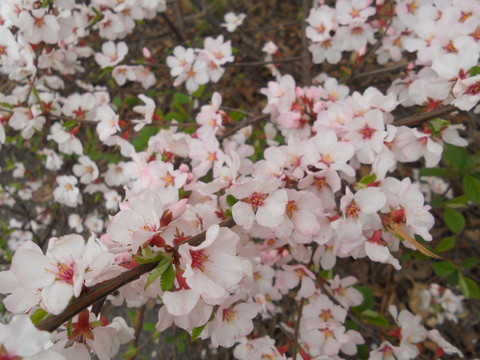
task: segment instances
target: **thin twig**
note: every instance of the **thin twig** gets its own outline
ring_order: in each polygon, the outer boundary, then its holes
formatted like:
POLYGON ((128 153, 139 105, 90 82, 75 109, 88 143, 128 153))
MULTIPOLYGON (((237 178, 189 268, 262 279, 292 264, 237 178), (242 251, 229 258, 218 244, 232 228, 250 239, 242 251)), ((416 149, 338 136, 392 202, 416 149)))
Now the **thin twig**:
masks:
POLYGON ((386 66, 369 71, 368 71, 354 75, 353 74, 345 78, 340 80, 339 82, 348 82, 359 78, 371 76, 381 74, 387 72, 391 72, 405 67, 408 66, 408 62, 403 62, 389 66, 386 66))
POLYGON ((304 58, 301 56, 296 56, 294 57, 293 57, 278 59, 266 61, 260 61, 244 62, 230 63, 223 65, 226 67, 240 67, 255 66, 259 66, 271 64, 290 62, 299 61, 297 60, 301 60, 304 58))
POLYGON ((306 298, 302 297, 300 303, 297 314, 297 319, 295 325, 293 343, 293 351, 292 349, 293 355, 292 353, 293 360, 296 360, 297 356, 298 339, 300 323, 304 305, 305 299, 306 298))
POLYGON ((131 356, 126 359, 128 360, 132 360, 136 357, 135 356, 139 354, 141 350, 147 346, 154 338, 158 336, 158 334, 157 332, 153 332, 153 333, 143 344, 139 346, 131 356))
POLYGON ((176 27, 171 21, 166 14, 162 12, 160 15, 175 35, 179 41, 183 43, 184 42, 184 38, 183 36, 176 27))
POLYGON ((239 130, 250 125, 266 120, 266 119, 270 116, 266 114, 264 115, 260 115, 255 117, 251 119, 248 119, 242 122, 238 125, 232 129, 226 132, 217 138, 221 141, 233 134, 237 132, 239 130))

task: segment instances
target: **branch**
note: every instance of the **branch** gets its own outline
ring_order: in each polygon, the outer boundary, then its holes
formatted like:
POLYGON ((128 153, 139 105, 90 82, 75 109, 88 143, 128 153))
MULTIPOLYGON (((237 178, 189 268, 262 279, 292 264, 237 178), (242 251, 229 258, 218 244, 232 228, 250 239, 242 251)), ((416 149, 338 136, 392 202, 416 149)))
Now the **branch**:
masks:
POLYGON ((244 121, 232 129, 219 136, 219 140, 221 141, 233 134, 239 130, 247 126, 266 120, 266 119, 270 116, 266 114, 264 115, 259 115, 249 120, 244 121))
POLYGON ((408 62, 403 61, 403 62, 389 66, 383 66, 383 67, 361 73, 354 75, 353 74, 343 79, 339 80, 339 82, 349 82, 356 79, 369 76, 381 74, 386 72, 390 72, 396 70, 405 68, 408 64, 408 62))
POLYGON ((241 67, 254 66, 258 66, 272 64, 281 63, 298 61, 303 59, 304 58, 300 56, 297 56, 293 57, 286 58, 271 60, 246 62, 228 63, 223 66, 228 67, 241 67))
POLYGON ((293 360, 296 360, 297 355, 298 339, 299 330, 301 318, 303 310, 305 299, 306 298, 302 297, 300 303, 298 310, 297 316, 297 320, 295 326, 294 332, 293 347, 292 354, 293 360))
POLYGON ((428 112, 424 112, 413 115, 393 122, 393 125, 398 126, 403 126, 401 125, 409 126, 418 125, 424 122, 433 118, 453 112, 459 110, 455 106, 451 105, 446 106, 442 106, 428 112))
POLYGON ((309 8, 310 10, 309 0, 302 0, 302 11, 301 32, 302 54, 302 69, 303 75, 302 73, 303 86, 309 86, 311 82, 309 67, 310 63, 310 53, 308 49, 308 40, 306 36, 306 26, 307 28, 306 20, 308 16, 309 8))
MULTIPOLYGON (((48 317, 37 325, 37 329, 53 332, 64 323, 82 311, 123 286, 138 279, 144 274, 149 272, 156 268, 159 262, 153 262, 151 263, 141 264, 111 279, 87 289, 87 291, 74 300, 61 314, 48 317)), ((184 242, 194 246, 201 244, 205 239, 206 231, 204 231, 184 242)), ((231 217, 218 224, 222 227, 231 227, 236 224, 231 217)), ((177 249, 182 244, 178 244, 175 248, 177 249)))

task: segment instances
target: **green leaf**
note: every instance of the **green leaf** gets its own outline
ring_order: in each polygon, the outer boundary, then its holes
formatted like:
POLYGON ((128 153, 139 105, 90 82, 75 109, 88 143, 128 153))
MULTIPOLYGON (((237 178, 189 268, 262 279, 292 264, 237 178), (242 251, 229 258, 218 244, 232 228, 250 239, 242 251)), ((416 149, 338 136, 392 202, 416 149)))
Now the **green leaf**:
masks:
POLYGON ((170 259, 166 257, 163 257, 155 269, 150 273, 144 288, 145 289, 150 285, 164 273, 169 266, 171 266, 170 259))
POLYGON ((444 211, 444 219, 447 226, 451 231, 457 234, 461 233, 465 226, 465 219, 461 213, 459 211, 448 208, 447 207, 444 211))
POLYGON ((449 207, 450 208, 462 208, 467 207, 468 198, 464 195, 462 195, 449 200, 445 202, 445 206, 449 207))
POLYGON ((176 346, 178 353, 182 353, 185 352, 186 346, 184 342, 182 341, 177 341, 176 346))
POLYGON ((468 175, 463 178, 463 189, 467 197, 471 200, 476 204, 480 203, 480 181, 474 177, 470 175, 468 175))
POLYGON ((446 279, 448 284, 452 286, 457 286, 459 282, 459 272, 453 272, 453 273, 447 276, 446 279))
POLYGON ((454 247, 455 243, 455 236, 451 236, 449 237, 443 238, 440 243, 436 246, 435 251, 436 252, 444 252, 449 250, 454 247))
POLYGON ((192 101, 190 95, 181 93, 175 93, 173 96, 175 102, 177 102, 180 104, 190 104, 192 101))
POLYGON ((163 259, 162 258, 166 257, 165 253, 159 252, 153 252, 150 247, 149 247, 142 249, 141 256, 135 256, 135 260, 139 263, 142 264, 156 262, 157 262, 163 259))
POLYGON ((460 266, 465 269, 469 269, 474 267, 478 262, 478 259, 476 258, 468 258, 462 262, 460 266))
POLYGON ((475 66, 471 68, 469 73, 469 77, 472 77, 480 74, 480 68, 479 66, 475 66))
POLYGON ((449 275, 455 272, 456 268, 455 264, 451 262, 447 261, 445 262, 432 262, 431 265, 436 275, 444 277, 449 275))
POLYGON ((118 108, 120 108, 120 107, 122 104, 122 100, 119 96, 115 96, 117 97, 114 97, 113 101, 112 101, 114 105, 118 108))
POLYGON ((169 291, 173 285, 174 283, 175 276, 175 272, 172 265, 170 263, 170 266, 166 269, 162 275, 161 280, 161 287, 162 291, 169 291))
POLYGON ((428 122, 429 127, 431 130, 434 136, 438 137, 442 134, 440 132, 443 127, 450 125, 450 122, 446 120, 438 118, 435 118, 428 122))
POLYGON ((369 174, 371 175, 367 175, 361 178, 359 182, 362 184, 368 184, 373 183, 376 179, 377 178, 376 174, 369 174))
POLYGON ((193 342, 197 339, 204 329, 206 325, 205 323, 205 325, 197 327, 196 327, 192 330, 191 341, 192 342, 193 342))
POLYGON ((445 149, 444 154, 445 158, 447 162, 458 170, 463 170, 467 162, 468 158, 468 151, 464 147, 460 147, 445 143, 444 148, 445 149))
POLYGON ((41 309, 36 310, 30 317, 33 324, 36 325, 40 323, 42 321, 49 316, 49 313, 44 310, 45 309, 39 308, 41 309))
POLYGON ((387 319, 383 316, 377 312, 372 310, 366 310, 361 313, 370 324, 380 326, 386 327, 390 326, 390 325, 387 319))
POLYGON ((239 200, 237 199, 232 195, 227 195, 226 201, 227 203, 230 207, 236 204, 239 200))
POLYGON ((419 172, 419 176, 422 177, 427 176, 431 176, 446 177, 447 175, 447 170, 438 167, 428 168, 422 167, 419 172))
POLYGON ((205 83, 204 85, 200 85, 198 89, 193 93, 192 94, 193 97, 198 99, 202 97, 203 94, 206 87, 205 83))
POLYGON ((462 276, 459 274, 460 275, 459 280, 459 285, 460 289, 466 298, 469 299, 471 298, 478 299, 480 298, 480 290, 477 284, 471 279, 467 277, 462 276))
POLYGON ((232 214, 231 209, 226 209, 224 213, 225 218, 233 217, 232 216, 232 214))
POLYGON ((156 328, 154 323, 147 322, 143 324, 143 329, 147 332, 153 332, 157 329, 156 328))
POLYGON ((357 290, 361 292, 363 296, 363 300, 362 304, 356 307, 353 307, 352 310, 356 313, 360 313, 363 311, 369 310, 373 308, 375 303, 373 296, 374 291, 370 288, 365 286, 354 286, 357 290))
POLYGON ((67 335, 70 339, 71 338, 73 337, 72 324, 72 319, 70 318, 67 323, 67 335))

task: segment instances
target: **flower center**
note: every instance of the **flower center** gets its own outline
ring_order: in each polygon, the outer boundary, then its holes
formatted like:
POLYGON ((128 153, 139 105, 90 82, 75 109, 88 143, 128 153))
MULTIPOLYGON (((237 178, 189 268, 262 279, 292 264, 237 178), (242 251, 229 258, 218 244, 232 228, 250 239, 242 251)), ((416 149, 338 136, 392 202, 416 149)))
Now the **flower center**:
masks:
POLYGON ((324 177, 320 177, 315 180, 315 185, 319 191, 320 190, 326 185, 326 178, 324 177))
POLYGON ((480 93, 480 82, 477 82, 469 86, 466 90, 466 94, 471 95, 476 95, 480 93))
POLYGON ((287 215, 291 220, 293 217, 294 213, 298 208, 295 202, 296 201, 291 200, 290 202, 289 200, 286 206, 286 211, 287 215))
POLYGON ((268 195, 255 192, 254 192, 247 201, 252 207, 254 210, 255 212, 258 208, 258 207, 263 205, 264 204, 264 200, 268 197, 266 196, 268 195))
POLYGON ((365 125, 362 129, 358 130, 358 134, 359 132, 363 137, 363 139, 369 139, 372 137, 376 130, 372 128, 371 128, 367 125, 365 125))
POLYGON ((198 268, 202 271, 206 270, 205 269, 205 262, 208 258, 208 255, 205 254, 203 250, 195 251, 190 250, 190 254, 192 259, 192 263, 191 265, 192 269, 198 268))
POLYGON ((227 322, 231 322, 233 319, 236 313, 237 312, 230 308, 226 309, 223 309, 223 320, 227 322))
POLYGON ((359 210, 360 210, 356 204, 355 201, 353 201, 346 207, 345 212, 345 216, 348 218, 357 218, 358 216, 359 210))
POLYGON ((58 270, 56 280, 62 281, 67 283, 71 285, 73 285, 74 270, 74 264, 75 263, 72 262, 68 263, 57 263, 57 268, 58 270))

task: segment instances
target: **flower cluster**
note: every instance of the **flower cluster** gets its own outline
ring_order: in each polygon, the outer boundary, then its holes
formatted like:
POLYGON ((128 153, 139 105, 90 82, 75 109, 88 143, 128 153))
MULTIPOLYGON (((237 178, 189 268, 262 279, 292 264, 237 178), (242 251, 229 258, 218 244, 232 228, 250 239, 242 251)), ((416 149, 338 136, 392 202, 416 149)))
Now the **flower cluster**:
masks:
MULTIPOLYGON (((104 294, 112 304, 138 307, 150 300, 159 306, 156 330, 161 332, 174 325, 197 337, 210 340, 213 347, 233 347, 236 359, 286 359, 289 343, 276 345, 270 336, 253 338, 254 318, 271 319, 282 314, 282 302, 294 299, 301 304, 296 329, 286 322, 277 325, 289 336, 295 337, 295 347, 304 359, 336 359, 357 354, 359 345, 366 343, 360 332, 347 328, 347 313, 365 301, 354 276, 341 276, 334 270, 339 258, 365 259, 402 268, 396 254, 401 246, 436 256, 416 239, 431 241, 435 220, 418 184, 397 175, 398 164, 420 162, 429 168, 439 165, 445 143, 464 147, 468 143, 460 134, 466 127, 437 118, 418 127, 399 125, 394 118, 401 107, 452 105, 461 110, 473 110, 480 99, 479 30, 480 7, 477 1, 446 0, 438 4, 431 1, 397 0, 389 25, 378 18, 387 11, 382 1, 362 0, 338 0, 333 7, 317 1, 305 21, 314 63, 338 64, 347 50, 361 58, 374 43, 378 62, 400 61, 407 51, 416 59, 405 67, 406 78, 395 80, 385 93, 375 87, 354 91, 340 81, 323 73, 316 75, 313 86, 299 86, 294 77, 279 71, 280 49, 271 41, 262 48, 274 79, 257 92, 265 96, 264 114, 236 126, 218 91, 197 98, 210 104, 196 105, 194 124, 164 119, 162 106, 151 90, 124 101, 98 80, 111 73, 108 86, 137 82, 146 90, 156 85, 154 54, 144 47, 141 62, 130 62, 134 55, 127 39, 137 25, 165 10, 166 0, 92 0, 87 2, 14 0, 0 3, 0 70, 19 85, 12 92, 0 93, 0 143, 33 149, 48 180, 42 186, 26 163, 17 162, 2 169, 7 175, 24 183, 0 184, 0 205, 8 211, 20 203, 29 221, 9 220, 8 245, 14 252, 10 269, 0 272, 0 293, 5 294, 4 305, 14 316, 9 325, 0 325, 0 358, 48 359, 89 358, 92 352, 101 360, 111 359, 134 335, 122 317, 109 322, 95 309, 84 309, 50 334, 36 329, 38 317, 59 315, 78 299, 88 298, 94 289, 150 264, 151 273, 145 271, 113 293, 104 294), (58 217, 64 215, 69 227, 76 232, 92 231, 87 240, 79 234, 60 235, 53 229, 58 217), (99 79, 70 80, 98 65, 101 70, 99 79), (264 136, 255 136, 253 123, 265 119, 264 136), (98 46, 88 40, 98 35, 106 41, 98 46), (95 205, 84 211, 79 206, 86 203, 95 205), (36 205, 24 210, 23 200, 36 205), (46 231, 45 239, 38 238, 37 231, 46 231), (182 133, 182 125, 195 129, 182 133)), ((190 95, 209 82, 219 83, 233 57, 231 41, 221 36, 205 38, 201 48, 176 46, 165 60, 176 87, 184 83, 190 95)), ((421 354, 418 345, 430 338, 436 345, 437 356, 462 353, 443 339, 435 329, 427 331, 419 316, 391 305, 390 312, 398 328, 370 354, 370 359, 413 359, 421 354)), ((434 285, 421 294, 424 305, 442 324, 445 318, 455 322, 462 309, 462 298, 434 285)), ((222 26, 230 33, 243 23, 245 14, 228 13, 222 26)))

